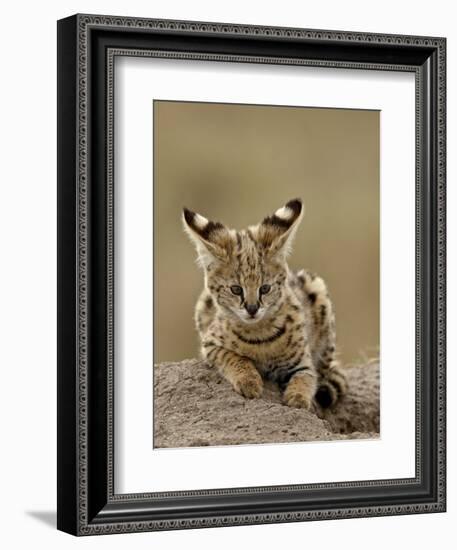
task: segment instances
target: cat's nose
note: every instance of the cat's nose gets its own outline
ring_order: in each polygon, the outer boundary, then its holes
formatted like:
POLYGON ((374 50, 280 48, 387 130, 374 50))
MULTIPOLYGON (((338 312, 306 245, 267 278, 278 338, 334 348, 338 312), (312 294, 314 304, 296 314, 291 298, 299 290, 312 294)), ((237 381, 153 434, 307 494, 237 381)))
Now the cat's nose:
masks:
POLYGON ((246 307, 247 312, 252 316, 256 316, 255 315, 260 307, 256 304, 246 304, 245 309, 246 307))

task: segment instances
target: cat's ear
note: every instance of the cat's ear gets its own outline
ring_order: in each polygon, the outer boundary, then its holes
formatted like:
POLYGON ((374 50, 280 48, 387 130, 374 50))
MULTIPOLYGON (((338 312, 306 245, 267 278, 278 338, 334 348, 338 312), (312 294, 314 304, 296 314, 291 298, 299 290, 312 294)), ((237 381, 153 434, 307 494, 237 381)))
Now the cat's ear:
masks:
POLYGON ((183 222, 184 228, 197 249, 199 263, 204 267, 215 260, 223 261, 228 261, 233 250, 235 240, 231 230, 225 227, 222 223, 210 221, 199 214, 184 208, 183 211, 183 222))
POLYGON ((270 256, 283 254, 284 259, 290 253, 293 240, 295 234, 303 215, 304 209, 301 199, 295 199, 289 201, 286 205, 277 210, 273 215, 267 217, 259 224, 251 229, 257 241, 267 252, 270 256))

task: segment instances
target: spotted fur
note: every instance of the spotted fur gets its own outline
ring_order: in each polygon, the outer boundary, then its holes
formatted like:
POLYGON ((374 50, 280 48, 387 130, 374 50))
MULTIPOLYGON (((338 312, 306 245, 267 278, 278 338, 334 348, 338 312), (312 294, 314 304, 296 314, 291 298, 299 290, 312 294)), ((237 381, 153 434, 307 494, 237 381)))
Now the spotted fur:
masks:
POLYGON ((332 303, 323 279, 305 269, 295 273, 289 269, 287 262, 293 238, 303 214, 302 200, 294 199, 258 224, 245 230, 235 231, 218 222, 213 222, 187 209, 183 213, 184 228, 197 248, 199 262, 204 271, 204 288, 196 304, 195 319, 201 342, 202 355, 210 365, 217 367, 238 393, 248 398, 260 397, 263 387, 263 378, 277 382, 283 393, 284 402, 291 407, 309 408, 314 398, 323 407, 333 406, 347 390, 346 377, 336 358, 335 320, 332 303))

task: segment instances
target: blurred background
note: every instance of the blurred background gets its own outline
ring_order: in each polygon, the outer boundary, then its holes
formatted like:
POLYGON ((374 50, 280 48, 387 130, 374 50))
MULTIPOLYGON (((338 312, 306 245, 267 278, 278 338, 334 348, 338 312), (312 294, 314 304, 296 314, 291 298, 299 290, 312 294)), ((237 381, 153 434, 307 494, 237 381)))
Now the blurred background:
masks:
POLYGON ((182 229, 181 212, 184 205, 210 219, 238 229, 256 223, 292 198, 301 197, 305 204, 305 215, 298 231, 289 264, 292 269, 304 267, 317 272, 327 281, 335 307, 338 345, 342 362, 346 364, 357 362, 364 355, 377 355, 379 344, 379 235, 379 111, 180 102, 154 101, 154 260, 155 264, 154 337, 154 363, 196 357, 199 351, 198 338, 193 319, 194 306, 203 285, 203 273, 197 266, 195 249, 182 229))

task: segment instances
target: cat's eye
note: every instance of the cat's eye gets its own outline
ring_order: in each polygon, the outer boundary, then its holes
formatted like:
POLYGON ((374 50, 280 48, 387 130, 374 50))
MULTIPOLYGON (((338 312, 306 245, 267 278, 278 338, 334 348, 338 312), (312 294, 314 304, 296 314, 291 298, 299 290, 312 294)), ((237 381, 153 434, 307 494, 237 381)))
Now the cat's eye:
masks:
POLYGON ((267 294, 271 289, 271 285, 267 284, 265 284, 261 286, 259 290, 260 294, 267 294))
POLYGON ((235 295, 239 295, 238 296, 243 294, 243 290, 241 286, 237 285, 232 285, 230 288, 231 292, 235 295))

